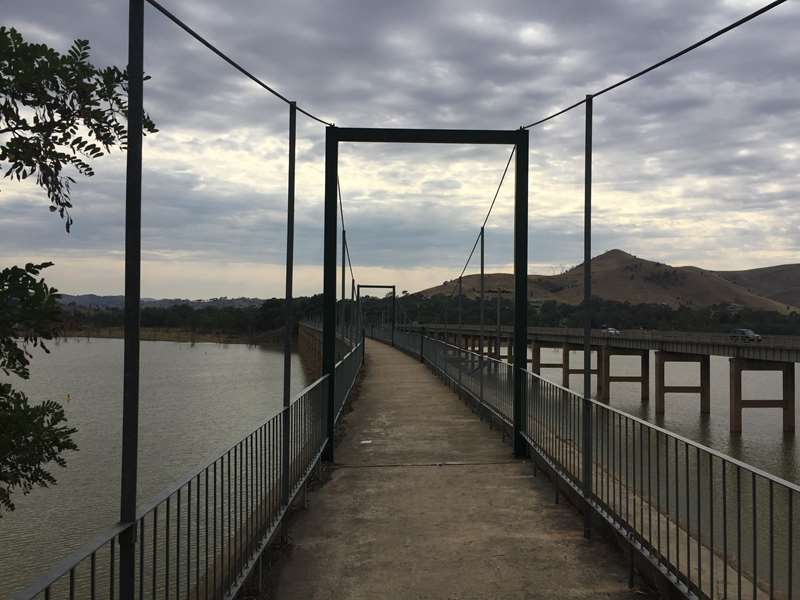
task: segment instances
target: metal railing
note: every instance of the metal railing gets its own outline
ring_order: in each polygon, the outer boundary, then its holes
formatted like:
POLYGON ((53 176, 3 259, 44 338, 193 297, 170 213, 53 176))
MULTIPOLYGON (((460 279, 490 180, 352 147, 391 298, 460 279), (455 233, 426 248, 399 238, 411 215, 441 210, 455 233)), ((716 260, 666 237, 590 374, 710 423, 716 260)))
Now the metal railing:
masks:
MULTIPOLYGON (((209 464, 139 509, 135 522, 115 525, 66 558, 13 597, 18 600, 61 598, 119 598, 119 537, 132 528, 136 535, 136 562, 135 593, 139 599, 231 599, 255 569, 260 569, 262 552, 279 530, 290 507, 316 467, 327 443, 328 377, 323 376, 296 395, 291 404, 261 424, 252 432, 209 464)), ((350 397, 363 360, 363 342, 359 342, 336 364, 334 405, 337 420, 350 397)))
MULTIPOLYGON (((529 371, 524 371, 526 397, 523 436, 536 460, 558 479, 556 489, 567 485, 596 518, 602 519, 626 539, 632 549, 653 564, 685 595, 704 598, 796 598, 800 574, 797 527, 800 487, 724 454, 565 388, 529 371)), ((509 427, 513 427, 512 388, 513 366, 414 332, 395 332, 395 346, 423 361, 451 385, 493 413, 509 427)))

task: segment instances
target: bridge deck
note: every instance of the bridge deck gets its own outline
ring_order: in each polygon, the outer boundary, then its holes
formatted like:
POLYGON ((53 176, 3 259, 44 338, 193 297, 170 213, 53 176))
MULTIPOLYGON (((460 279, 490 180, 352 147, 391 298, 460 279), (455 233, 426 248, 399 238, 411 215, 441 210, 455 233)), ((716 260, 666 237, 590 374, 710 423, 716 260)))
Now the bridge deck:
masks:
POLYGON ((312 496, 310 509, 300 515, 291 528, 291 551, 280 561, 269 598, 285 599, 345 599, 412 598, 417 599, 642 598, 627 588, 627 568, 622 554, 604 541, 583 539, 580 518, 568 504, 555 505, 552 486, 542 477, 533 477, 529 462, 512 460, 510 449, 428 370, 411 358, 379 342, 368 342, 366 372, 353 412, 347 416, 331 479, 312 496))

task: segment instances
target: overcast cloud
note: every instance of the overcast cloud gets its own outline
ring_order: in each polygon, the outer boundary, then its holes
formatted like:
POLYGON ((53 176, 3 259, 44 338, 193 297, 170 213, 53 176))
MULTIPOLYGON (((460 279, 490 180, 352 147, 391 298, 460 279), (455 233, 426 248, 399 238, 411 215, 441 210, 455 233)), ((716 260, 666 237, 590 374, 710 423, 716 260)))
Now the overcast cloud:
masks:
MULTIPOLYGON (((510 129, 536 120, 689 44, 764 4, 743 0, 437 2, 164 0, 164 5, 273 86, 319 116, 345 126, 484 128, 510 129)), ((663 262, 732 269, 798 261, 800 238, 800 68, 800 8, 791 1, 670 65, 598 99, 595 104, 595 251, 618 247, 663 262)), ((288 107, 235 72, 147 5, 146 9, 145 104, 161 131, 145 141, 143 205, 144 296, 282 295, 285 238, 288 107)), ((438 283, 459 273, 498 183, 510 149, 498 147, 344 146, 339 151, 346 226, 357 279, 393 283, 410 290, 438 283)), ((65 292, 121 293, 123 280, 124 155, 118 153, 96 162, 96 176, 74 186, 74 233, 47 212, 45 195, 33 185, 0 182, 0 254, 3 264, 37 259, 55 259, 51 280, 65 292)), ((582 107, 531 131, 530 271, 549 273, 582 260, 583 112, 582 107)), ((64 52, 75 37, 91 40, 95 65, 126 64, 127 1, 3 0, 3 23, 64 52)), ((324 127, 300 115, 297 192, 297 294, 321 290, 324 127)), ((487 261, 491 270, 509 270, 512 253, 513 166, 488 226, 487 261)))

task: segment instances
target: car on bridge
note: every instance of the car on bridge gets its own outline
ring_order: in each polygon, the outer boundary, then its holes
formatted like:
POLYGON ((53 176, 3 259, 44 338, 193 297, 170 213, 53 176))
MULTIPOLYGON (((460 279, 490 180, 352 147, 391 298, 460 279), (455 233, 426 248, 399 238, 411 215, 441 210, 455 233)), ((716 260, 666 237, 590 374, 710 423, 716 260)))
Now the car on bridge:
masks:
POLYGON ((756 333, 750 329, 736 329, 732 331, 730 336, 732 341, 737 342, 751 343, 754 342, 762 342, 762 336, 756 333))
POLYGON ((604 327, 602 332, 610 336, 621 336, 623 332, 621 330, 611 327, 604 327))

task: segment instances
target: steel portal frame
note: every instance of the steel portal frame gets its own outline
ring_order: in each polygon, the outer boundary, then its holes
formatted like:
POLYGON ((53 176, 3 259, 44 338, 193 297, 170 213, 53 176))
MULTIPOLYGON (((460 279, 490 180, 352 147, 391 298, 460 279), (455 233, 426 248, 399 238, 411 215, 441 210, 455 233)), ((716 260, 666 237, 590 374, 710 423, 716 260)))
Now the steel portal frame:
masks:
POLYGON ((338 148, 340 142, 377 143, 504 145, 515 145, 514 267, 514 401, 513 420, 514 428, 513 445, 515 457, 526 457, 527 447, 522 434, 525 420, 525 383, 523 372, 527 366, 527 268, 528 246, 528 163, 529 133, 527 129, 509 130, 402 129, 372 128, 340 128, 331 126, 326 128, 324 234, 323 349, 322 372, 329 377, 328 443, 323 458, 328 461, 334 461, 334 422, 333 417, 334 395, 336 319, 337 215, 338 148))

